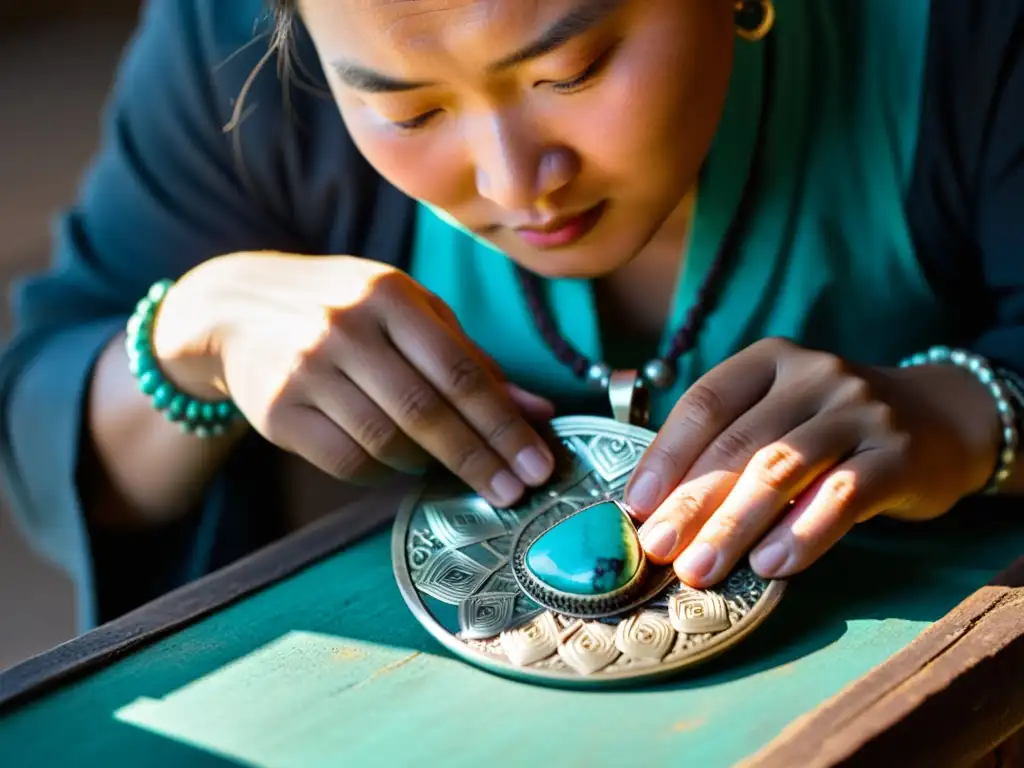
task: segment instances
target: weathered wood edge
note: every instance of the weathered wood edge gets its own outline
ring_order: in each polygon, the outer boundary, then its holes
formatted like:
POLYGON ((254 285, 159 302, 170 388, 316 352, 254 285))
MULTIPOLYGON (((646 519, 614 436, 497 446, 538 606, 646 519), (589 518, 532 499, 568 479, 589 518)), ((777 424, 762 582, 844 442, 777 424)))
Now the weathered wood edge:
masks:
POLYGON ((398 488, 365 496, 286 537, 220 570, 171 592, 123 616, 10 668, 0 672, 0 717, 11 708, 79 678, 206 617, 270 585, 304 569, 373 533, 392 520, 407 489, 398 488))
POLYGON ((770 744, 739 764, 739 768, 826 768, 869 765, 971 766, 1024 726, 1024 557, 1020 558, 990 584, 974 593, 903 649, 812 711, 790 724, 770 744))

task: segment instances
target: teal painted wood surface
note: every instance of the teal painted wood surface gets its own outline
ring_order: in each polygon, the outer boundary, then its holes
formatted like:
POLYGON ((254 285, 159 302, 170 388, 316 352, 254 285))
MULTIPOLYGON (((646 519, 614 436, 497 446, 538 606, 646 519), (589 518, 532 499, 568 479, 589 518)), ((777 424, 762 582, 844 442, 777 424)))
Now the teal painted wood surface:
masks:
POLYGON ((725 767, 756 751, 788 724, 894 653, 1024 550, 1024 514, 950 517, 931 525, 871 524, 850 537, 818 566, 792 584, 779 610, 747 642, 689 677, 654 688, 598 693, 551 690, 498 678, 447 656, 407 612, 390 572, 388 535, 378 535, 55 694, 0 719, 0 765, 24 768, 63 766, 257 766, 261 768, 434 765, 456 766, 549 764, 600 766, 650 764, 725 767))

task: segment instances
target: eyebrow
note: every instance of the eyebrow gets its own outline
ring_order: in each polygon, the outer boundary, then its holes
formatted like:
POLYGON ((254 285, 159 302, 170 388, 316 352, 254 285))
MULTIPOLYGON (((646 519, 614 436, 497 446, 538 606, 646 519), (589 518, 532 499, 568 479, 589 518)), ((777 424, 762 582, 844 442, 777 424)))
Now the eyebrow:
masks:
MULTIPOLYGON (((537 39, 509 55, 488 66, 488 71, 498 72, 547 55, 602 23, 620 7, 624 0, 586 0, 583 4, 572 10, 549 26, 537 39)), ((431 82, 401 80, 375 71, 352 61, 340 59, 331 63, 343 83, 354 89, 371 94, 405 92, 431 86, 431 82)))

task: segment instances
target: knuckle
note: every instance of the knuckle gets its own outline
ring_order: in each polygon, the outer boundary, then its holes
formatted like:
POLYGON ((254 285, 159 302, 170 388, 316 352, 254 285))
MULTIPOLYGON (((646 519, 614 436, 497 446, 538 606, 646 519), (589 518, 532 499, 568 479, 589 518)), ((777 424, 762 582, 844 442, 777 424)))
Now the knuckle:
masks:
POLYGON ((488 481, 497 469, 496 463, 488 450, 483 446, 474 442, 455 451, 452 457, 450 467, 455 474, 465 479, 479 479, 488 481))
POLYGON ((456 397, 471 397, 487 390, 488 378, 484 370, 478 363, 468 356, 461 356, 450 366, 447 377, 447 383, 450 390, 456 397))
POLYGON ((755 476, 760 483, 775 491, 782 491, 790 487, 806 472, 807 464, 805 457, 798 451, 787 445, 779 443, 774 443, 757 451, 751 459, 750 466, 755 476))
POLYGON ((870 403, 873 398, 872 386, 862 377, 848 374, 842 376, 839 387, 840 394, 843 401, 847 403, 858 403, 863 404, 870 403))
POLYGON ((823 483, 820 492, 825 502, 831 507, 841 510, 854 506, 860 494, 859 482, 853 474, 844 472, 835 474, 827 478, 823 483))
POLYGON ((486 430, 484 437, 487 442, 492 445, 499 445, 505 442, 510 437, 517 436, 523 423, 520 417, 516 413, 508 412, 503 414, 493 426, 486 430))
POLYGON ((702 428, 715 423, 721 419, 726 410, 726 406, 720 395, 707 385, 698 383, 694 385, 684 398, 684 408, 682 414, 682 418, 697 427, 702 428))
POLYGON ((677 491, 671 495, 662 507, 663 511, 659 513, 658 519, 677 523, 684 525, 700 515, 704 507, 704 493, 689 491, 677 491))
POLYGON ((863 407, 862 411, 864 420, 871 430, 877 433, 890 433, 895 432, 895 420, 892 407, 888 403, 877 401, 868 401, 863 407))
POLYGON ((324 349, 336 341, 350 343, 359 329, 364 328, 371 322, 371 311, 367 302, 357 300, 357 302, 326 307, 324 313, 323 327, 314 329, 311 335, 313 339, 311 346, 315 349, 324 349))
POLYGON ((356 430, 355 438, 371 456, 381 459, 385 459, 395 454, 399 446, 404 439, 404 435, 393 422, 387 419, 375 418, 369 418, 362 422, 356 430))
POLYGON ((728 464, 730 468, 745 462, 757 453, 761 446, 754 436, 744 429, 733 428, 721 435, 715 442, 712 448, 713 456, 717 457, 728 464))
POLYGON ((722 514, 715 517, 714 522, 714 538, 717 543, 721 543, 740 540, 744 537, 745 531, 744 522, 738 514, 722 514))
POLYGON ((414 283, 411 277, 398 270, 388 270, 377 275, 374 280, 372 289, 369 296, 370 302, 379 301, 388 306, 407 301, 414 283))
POLYGON ((421 430, 436 425, 441 418, 445 407, 439 395, 431 389, 425 386, 412 386, 405 390, 397 404, 398 421, 414 430, 421 430))
POLYGON ((778 336, 767 336, 755 342, 754 346, 765 349, 767 351, 775 353, 779 353, 795 349, 796 345, 790 340, 784 337, 778 336))
POLYGON ((356 480, 367 474, 372 463, 368 455, 363 451, 353 444, 333 446, 327 453, 325 462, 327 471, 333 476, 342 480, 356 480))
POLYGON ((667 448, 662 443, 655 441, 647 450, 643 459, 644 463, 656 471, 656 474, 660 474, 664 476, 674 477, 681 473, 683 468, 680 463, 679 459, 674 452, 667 448), (658 472, 659 469, 663 471, 658 472))
POLYGON ((896 429, 891 431, 885 443, 885 446, 891 454, 902 458, 908 455, 911 451, 913 447, 914 441, 913 435, 909 432, 904 430, 896 429))
POLYGON ((838 355, 828 352, 813 352, 812 365, 813 371, 819 378, 847 378, 846 370, 847 366, 846 362, 838 355))
POLYGON ((327 320, 323 323, 318 323, 309 329, 308 333, 303 334, 304 338, 297 347, 294 370, 297 375, 315 375, 325 369, 324 358, 335 344, 335 340, 339 335, 339 329, 327 320))

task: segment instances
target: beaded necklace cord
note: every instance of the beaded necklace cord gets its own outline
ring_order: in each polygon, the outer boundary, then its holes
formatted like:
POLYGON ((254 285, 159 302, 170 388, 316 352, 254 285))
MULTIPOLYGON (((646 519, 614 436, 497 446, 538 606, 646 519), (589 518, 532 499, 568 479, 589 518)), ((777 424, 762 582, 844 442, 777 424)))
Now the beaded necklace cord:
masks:
MULTIPOLYGON (((763 154, 766 136, 767 113, 770 107, 774 48, 773 37, 769 35, 764 42, 766 46, 763 79, 763 94, 750 173, 744 185, 739 203, 714 259, 698 291, 697 298, 689 309, 684 323, 672 336, 665 355, 646 362, 638 373, 636 387, 669 388, 675 383, 680 358, 694 348, 702 325, 712 309, 724 275, 737 251, 753 209, 760 178, 760 160, 763 154)), ((588 359, 560 334, 551 310, 544 297, 543 278, 516 264, 517 278, 537 331, 556 358, 581 379, 585 379, 598 389, 608 389, 614 376, 608 363, 588 359)))

